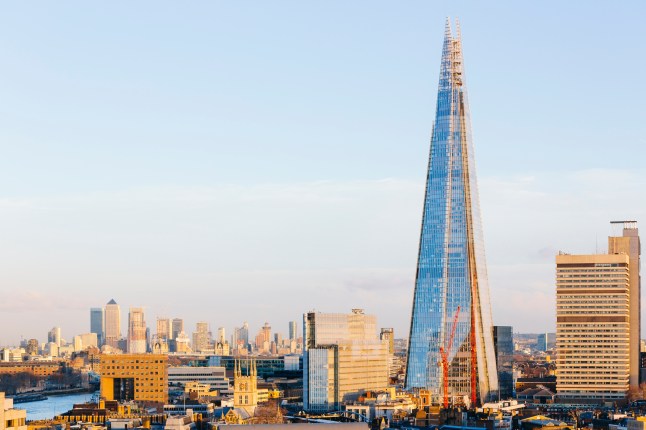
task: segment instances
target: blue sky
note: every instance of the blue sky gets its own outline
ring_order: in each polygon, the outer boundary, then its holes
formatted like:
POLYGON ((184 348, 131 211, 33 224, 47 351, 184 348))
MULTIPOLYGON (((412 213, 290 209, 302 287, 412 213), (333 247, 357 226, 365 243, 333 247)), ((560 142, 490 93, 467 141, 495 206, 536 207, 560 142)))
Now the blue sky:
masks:
POLYGON ((596 2, 291 2, 8 3, 0 7, 0 293, 0 327, 20 327, 0 330, 0 344, 17 342, 21 336, 43 339, 51 326, 62 325, 64 338, 89 330, 89 309, 113 298, 124 307, 146 305, 149 326, 157 316, 184 317, 191 330, 199 319, 230 329, 248 319, 253 331, 266 321, 286 333, 287 323, 309 310, 343 311, 362 306, 401 336, 408 331, 430 131, 434 113, 444 23, 447 16, 460 18, 478 168, 494 322, 526 331, 554 330, 554 254, 560 249, 581 254, 604 249, 611 219, 645 219, 645 98, 644 6, 639 2, 606 3, 596 2))

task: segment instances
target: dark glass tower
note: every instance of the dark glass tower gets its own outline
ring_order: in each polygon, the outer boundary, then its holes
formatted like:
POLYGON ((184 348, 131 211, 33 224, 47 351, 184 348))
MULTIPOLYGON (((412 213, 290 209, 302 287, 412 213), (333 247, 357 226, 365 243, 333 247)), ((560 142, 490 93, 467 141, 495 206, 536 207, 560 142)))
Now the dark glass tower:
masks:
POLYGON ((513 336, 513 331, 511 326, 493 326, 493 332, 495 351, 498 373, 499 390, 498 399, 512 399, 514 395, 513 366, 514 361, 513 358, 514 349, 513 336))
POLYGON ((488 284, 470 124, 470 116, 466 92, 459 27, 454 37, 447 21, 442 57, 435 119, 432 134, 410 331, 406 383, 407 389, 428 389, 435 403, 441 403, 446 391, 450 403, 478 403, 486 400, 493 394, 497 395, 498 383, 492 332, 492 323, 488 284))

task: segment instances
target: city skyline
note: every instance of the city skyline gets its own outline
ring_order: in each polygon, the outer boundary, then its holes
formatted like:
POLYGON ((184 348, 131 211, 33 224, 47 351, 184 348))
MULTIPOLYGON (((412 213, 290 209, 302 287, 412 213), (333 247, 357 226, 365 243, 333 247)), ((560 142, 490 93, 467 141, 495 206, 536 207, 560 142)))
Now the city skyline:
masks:
POLYGON ((340 312, 337 297, 376 316, 400 338, 408 331, 426 161, 434 104, 438 38, 447 15, 461 18, 477 137, 476 150, 494 322, 524 332, 555 331, 554 256, 559 250, 589 254, 602 249, 609 219, 644 219, 646 202, 633 198, 646 185, 644 131, 644 84, 638 77, 646 66, 639 43, 646 35, 639 19, 642 3, 586 7, 553 3, 535 6, 506 3, 436 7, 419 2, 391 7, 381 3, 297 7, 279 2, 273 5, 235 6, 199 4, 183 9, 131 5, 125 20, 121 8, 86 5, 6 5, 0 43, 6 53, 0 60, 0 146, 5 154, 0 161, 0 236, 0 287, 5 299, 0 305, 0 325, 14 327, 17 316, 25 317, 15 332, 0 332, 0 344, 17 344, 21 337, 43 339, 51 326, 61 326, 64 338, 89 331, 89 310, 114 297, 123 309, 144 305, 150 328, 158 316, 182 317, 190 331, 200 319, 231 331, 246 319, 254 329, 267 321, 280 328, 306 311, 340 312), (207 298, 245 303, 245 314, 226 309, 213 321, 207 298), (175 297, 186 290, 202 300, 183 303, 175 297), (112 31, 115 20, 121 23, 118 36, 112 31))

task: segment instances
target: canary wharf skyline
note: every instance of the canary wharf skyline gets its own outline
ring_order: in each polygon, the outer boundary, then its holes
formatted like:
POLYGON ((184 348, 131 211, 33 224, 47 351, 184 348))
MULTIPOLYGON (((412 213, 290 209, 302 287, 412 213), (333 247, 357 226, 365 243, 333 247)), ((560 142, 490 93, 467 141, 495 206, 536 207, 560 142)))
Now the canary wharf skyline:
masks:
POLYGON ((460 18, 476 139, 475 146, 494 325, 511 325, 519 332, 555 331, 554 255, 560 250, 579 253, 603 251, 611 220, 632 219, 644 223, 646 174, 644 57, 641 42, 646 36, 641 20, 645 6, 638 2, 607 5, 494 3, 428 4, 422 1, 396 5, 382 2, 347 4, 232 4, 145 2, 134 4, 5 4, 0 15, 0 212, 0 314, 0 344, 17 343, 21 337, 42 339, 52 326, 61 326, 64 338, 89 330, 89 309, 115 299, 123 308, 144 306, 149 327, 157 316, 182 317, 190 330, 200 320, 231 329, 246 320, 255 328, 267 321, 279 329, 309 310, 340 313, 357 306, 376 316, 381 327, 394 327, 398 338, 408 334, 428 148, 434 114, 440 41, 447 15, 460 18))

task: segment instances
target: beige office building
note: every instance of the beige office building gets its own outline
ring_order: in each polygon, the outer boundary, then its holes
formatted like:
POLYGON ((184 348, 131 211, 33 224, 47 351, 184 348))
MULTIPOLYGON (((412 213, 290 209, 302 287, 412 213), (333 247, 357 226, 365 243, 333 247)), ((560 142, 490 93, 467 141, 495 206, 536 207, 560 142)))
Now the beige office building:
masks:
POLYGON ((560 254, 556 257, 557 319, 557 391, 560 401, 575 401, 600 402, 627 398, 629 391, 638 389, 639 379, 640 300, 639 259, 639 240, 636 222, 625 222, 622 237, 609 237, 608 254, 574 255, 560 254))
POLYGON ((113 298, 105 307, 104 315, 105 319, 105 344, 118 349, 118 344, 121 337, 121 333, 120 308, 113 298))
POLYGON ((388 374, 388 342, 379 338, 375 316, 365 315, 361 309, 353 309, 351 314, 330 314, 311 312, 304 315, 304 380, 303 384, 304 408, 310 411, 338 410, 343 402, 355 400, 359 395, 367 391, 377 391, 387 389, 389 383, 388 374))
POLYGON ((170 319, 166 318, 158 318, 157 321, 157 332, 156 332, 158 340, 163 340, 168 341, 171 337, 171 323, 170 319))

